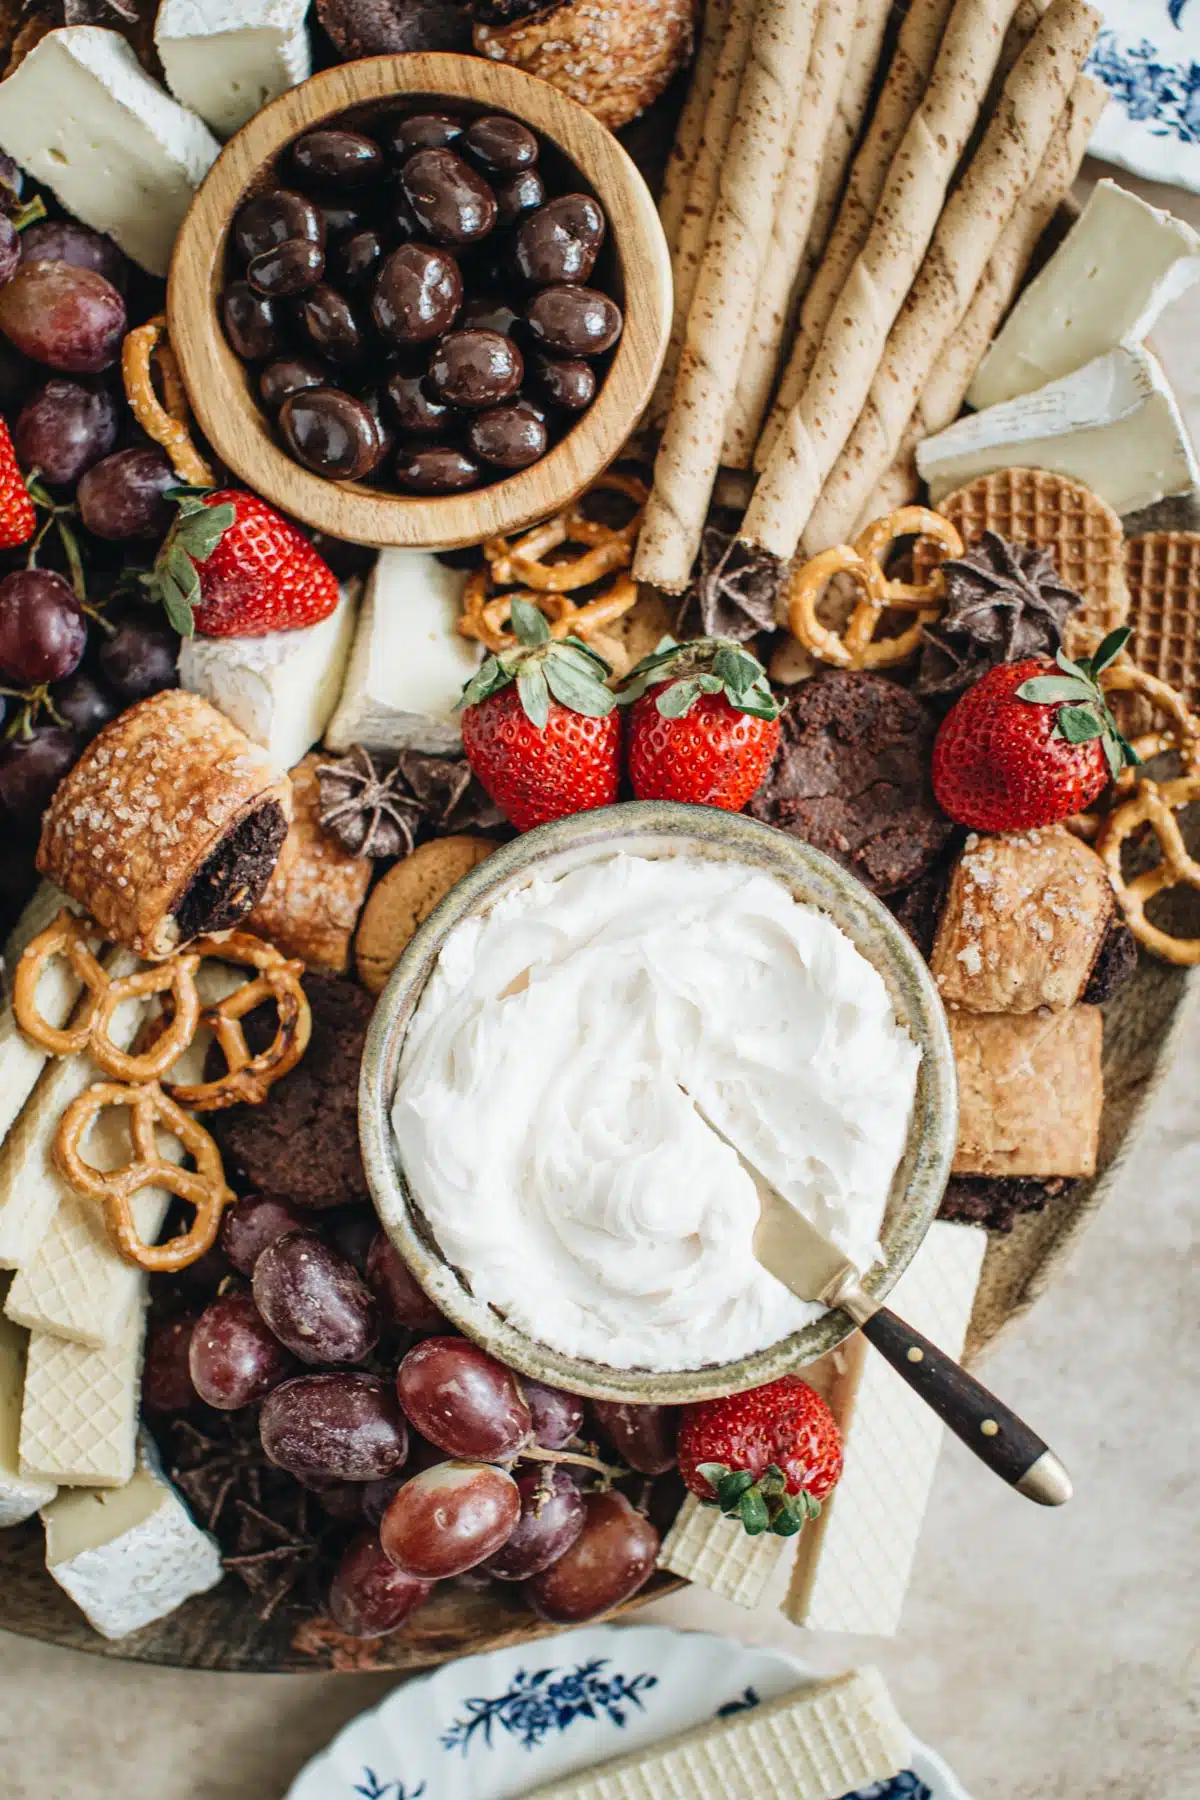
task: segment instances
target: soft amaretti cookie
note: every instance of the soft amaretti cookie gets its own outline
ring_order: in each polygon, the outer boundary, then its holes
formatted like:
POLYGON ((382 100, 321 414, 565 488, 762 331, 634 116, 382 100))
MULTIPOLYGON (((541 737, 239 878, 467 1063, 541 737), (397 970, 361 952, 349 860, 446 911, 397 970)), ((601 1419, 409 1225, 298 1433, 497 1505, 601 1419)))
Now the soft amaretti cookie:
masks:
POLYGON ((1007 1015, 948 1012, 948 1020, 956 1060, 959 1089, 959 1134, 953 1173, 1004 1176, 1087 1176, 1095 1172, 1100 1117, 1103 1103, 1102 1050, 1103 1028, 1101 1011, 1095 1006, 1077 1006, 1068 1011, 1007 1015))

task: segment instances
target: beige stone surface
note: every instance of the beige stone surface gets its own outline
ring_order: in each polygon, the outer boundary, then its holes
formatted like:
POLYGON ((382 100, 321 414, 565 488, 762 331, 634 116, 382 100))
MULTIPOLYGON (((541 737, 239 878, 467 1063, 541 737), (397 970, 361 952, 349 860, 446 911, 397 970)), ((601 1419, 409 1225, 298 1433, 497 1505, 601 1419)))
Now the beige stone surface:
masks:
MULTIPOLYGON (((868 1659, 882 1665, 905 1717, 955 1765, 977 1800, 1195 1800, 1200 1790, 1200 1634, 1196 1432, 1200 1339, 1195 1292, 1195 1198, 1200 1186, 1200 1007, 1188 1038, 1146 1125, 1141 1150, 1058 1286, 987 1362, 987 1378, 1061 1453, 1077 1480, 1077 1497, 1059 1513, 1043 1513, 991 1480, 954 1441, 945 1449, 900 1637, 893 1641, 808 1635, 768 1610, 751 1613, 692 1590, 640 1615, 782 1646, 828 1672, 868 1659)), ((249 1677, 183 1673, 92 1659, 0 1634, 0 1800, 277 1800, 298 1768, 351 1716, 386 1693, 388 1677, 249 1677)), ((1200 303, 1193 293, 1163 322, 1155 338, 1200 437, 1200 303)), ((1131 182, 1150 199, 1200 222, 1200 200, 1131 182)))

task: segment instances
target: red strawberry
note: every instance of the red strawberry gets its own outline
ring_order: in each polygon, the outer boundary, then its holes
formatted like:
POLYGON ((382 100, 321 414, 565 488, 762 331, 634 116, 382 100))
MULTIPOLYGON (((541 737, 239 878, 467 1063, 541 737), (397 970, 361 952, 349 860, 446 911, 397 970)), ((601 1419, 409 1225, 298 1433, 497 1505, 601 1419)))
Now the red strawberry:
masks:
POLYGON ((544 615, 527 601, 512 601, 512 624, 519 643, 487 659, 464 689, 462 731, 466 758, 493 800, 517 829, 524 831, 558 817, 611 804, 618 796, 620 728, 613 695, 603 683, 609 667, 578 639, 552 640, 544 615))
POLYGON ((1139 760, 1121 735, 1100 685, 1099 674, 1119 653, 1131 633, 1124 628, 1109 634, 1092 658, 1073 662, 1060 651, 1055 662, 1043 656, 998 665, 964 693, 941 724, 934 746, 931 777, 937 802, 951 818, 977 829, 998 832, 1045 826, 1084 810, 1123 767, 1139 760))
POLYGON ((763 665, 733 640, 711 638, 681 645, 667 644, 637 665, 624 686, 619 703, 629 707, 626 737, 627 766, 635 795, 642 799, 669 799, 740 811, 759 787, 778 746, 780 707, 767 684, 763 665))
POLYGON ((336 577, 300 531, 258 497, 240 490, 176 490, 180 511, 158 555, 149 584, 159 593, 171 624, 183 635, 252 636, 314 624, 329 615, 338 603, 339 592, 336 577))
POLYGON ((0 417, 0 549, 12 548, 26 542, 35 532, 36 518, 34 504, 19 467, 7 424, 0 417))
POLYGON ((678 1442, 679 1470, 688 1489, 702 1500, 716 1503, 727 1516, 738 1516, 751 1536, 769 1530, 778 1536, 792 1536, 820 1511, 820 1504, 836 1486, 842 1471, 842 1443, 834 1417, 820 1395, 797 1375, 787 1375, 758 1389, 686 1407, 678 1442))

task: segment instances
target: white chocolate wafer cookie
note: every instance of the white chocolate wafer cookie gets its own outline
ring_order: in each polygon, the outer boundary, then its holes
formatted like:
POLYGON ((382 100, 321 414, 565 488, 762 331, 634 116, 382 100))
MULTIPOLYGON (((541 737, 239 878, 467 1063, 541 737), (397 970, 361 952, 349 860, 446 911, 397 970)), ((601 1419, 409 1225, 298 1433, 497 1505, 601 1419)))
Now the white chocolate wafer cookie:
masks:
POLYGON ((135 1465, 143 1327, 142 1308, 136 1305, 126 1322, 124 1331, 116 1342, 98 1350, 39 1332, 30 1336, 20 1439, 20 1470, 23 1476, 72 1486, 121 1487, 132 1478, 135 1465))

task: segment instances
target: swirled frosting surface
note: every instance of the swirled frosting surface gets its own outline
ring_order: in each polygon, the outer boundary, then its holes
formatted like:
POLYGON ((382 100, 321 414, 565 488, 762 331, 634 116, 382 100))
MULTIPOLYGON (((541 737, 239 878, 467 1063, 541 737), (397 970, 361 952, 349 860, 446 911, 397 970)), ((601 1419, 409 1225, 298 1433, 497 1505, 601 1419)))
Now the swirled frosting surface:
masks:
POLYGON ((548 1346, 624 1368, 680 1370, 762 1349, 815 1317, 821 1308, 797 1299, 756 1263, 751 1247, 759 1203, 753 1179, 710 1120, 772 1184, 864 1269, 876 1258, 879 1226, 910 1121, 920 1051, 895 1018, 881 976, 825 914, 794 899, 778 880, 742 864, 618 855, 524 887, 451 933, 416 1009, 403 1050, 392 1114, 399 1163, 446 1257, 464 1273, 474 1293, 548 1346))

